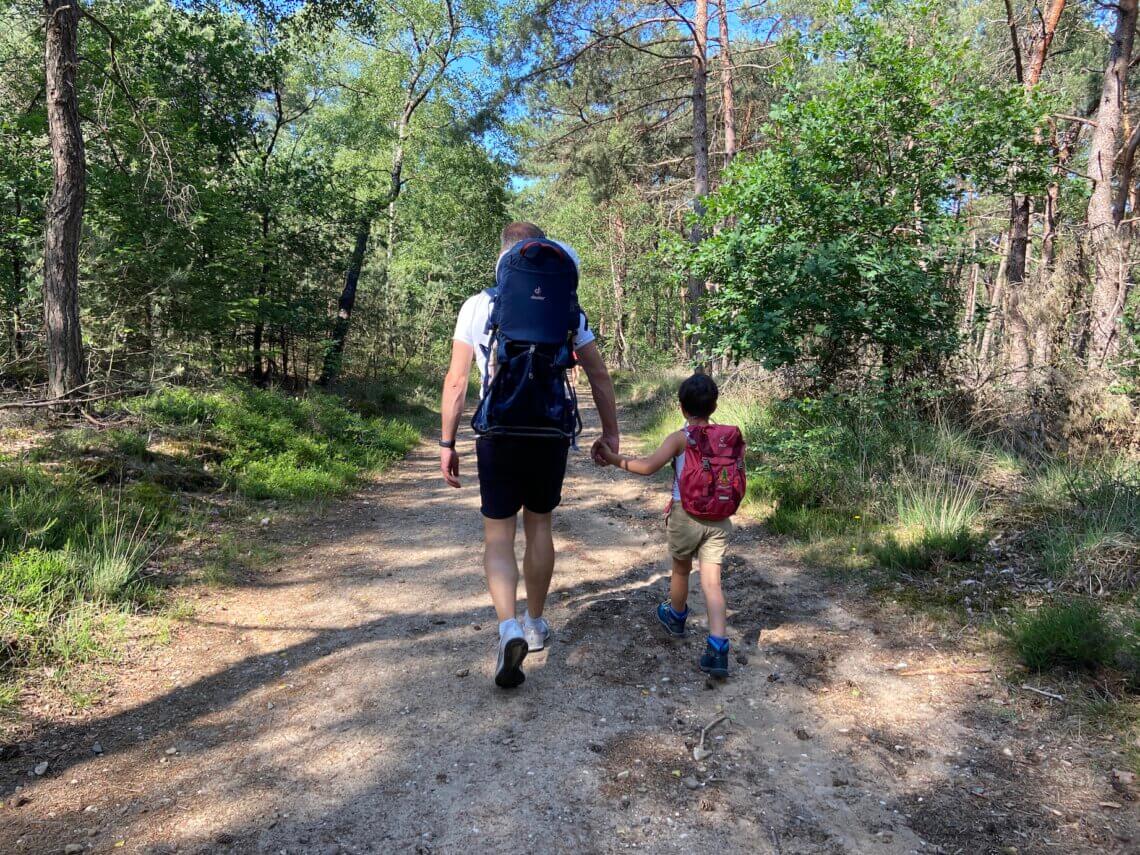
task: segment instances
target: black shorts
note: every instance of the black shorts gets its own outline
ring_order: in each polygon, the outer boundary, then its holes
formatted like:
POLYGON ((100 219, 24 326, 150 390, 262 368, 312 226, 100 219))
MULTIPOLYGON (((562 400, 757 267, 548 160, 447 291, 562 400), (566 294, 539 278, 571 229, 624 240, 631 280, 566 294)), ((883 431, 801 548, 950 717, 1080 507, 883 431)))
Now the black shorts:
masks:
POLYGON ((489 519, 505 519, 517 514, 522 507, 534 513, 549 513, 560 504, 562 486, 566 469, 569 441, 557 439, 518 437, 483 437, 476 440, 476 449, 482 514, 489 519))

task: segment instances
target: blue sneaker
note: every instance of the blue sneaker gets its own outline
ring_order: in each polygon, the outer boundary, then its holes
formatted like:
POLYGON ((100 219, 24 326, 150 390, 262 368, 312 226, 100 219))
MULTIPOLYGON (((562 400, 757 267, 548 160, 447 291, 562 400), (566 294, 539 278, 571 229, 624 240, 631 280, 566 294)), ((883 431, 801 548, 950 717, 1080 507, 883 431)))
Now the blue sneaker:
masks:
POLYGON ((718 649, 711 641, 707 643, 705 652, 701 656, 699 662, 700 670, 714 677, 723 678, 728 678, 728 657, 729 649, 727 645, 722 649, 718 649))
POLYGON ((657 607, 656 614, 658 620, 670 636, 675 637, 683 637, 685 634, 685 624, 689 611, 687 607, 684 613, 678 618, 673 611, 669 602, 667 601, 662 603, 657 607))

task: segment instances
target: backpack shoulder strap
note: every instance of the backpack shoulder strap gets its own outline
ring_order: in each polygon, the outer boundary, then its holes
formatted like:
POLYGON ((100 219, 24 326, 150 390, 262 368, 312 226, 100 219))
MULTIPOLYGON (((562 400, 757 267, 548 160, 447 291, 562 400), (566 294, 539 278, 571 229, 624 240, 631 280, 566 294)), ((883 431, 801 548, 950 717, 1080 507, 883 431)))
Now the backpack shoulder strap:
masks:
POLYGON ((491 333, 495 325, 494 321, 495 305, 499 294, 498 285, 485 288, 483 292, 490 300, 491 306, 485 326, 484 333, 491 333))

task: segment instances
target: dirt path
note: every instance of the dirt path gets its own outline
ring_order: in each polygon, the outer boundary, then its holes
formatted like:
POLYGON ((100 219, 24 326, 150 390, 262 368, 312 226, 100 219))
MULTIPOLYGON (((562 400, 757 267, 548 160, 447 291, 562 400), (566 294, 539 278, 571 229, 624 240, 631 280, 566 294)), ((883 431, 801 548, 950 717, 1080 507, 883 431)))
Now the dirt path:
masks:
POLYGON ((21 741, 4 749, 0 780, 7 802, 0 816, 0 852, 612 852, 637 849, 684 853, 1138 852, 1134 806, 1113 790, 1082 749, 1043 727, 1050 701, 1024 698, 988 673, 900 677, 886 668, 904 660, 913 668, 986 666, 915 622, 885 613, 791 562, 757 526, 738 529, 726 578, 736 673, 726 684, 709 685, 694 667, 703 636, 671 644, 655 631, 650 612, 667 587, 658 524, 662 485, 593 468, 583 452, 573 458, 555 534, 559 558, 549 612, 555 641, 526 662, 527 682, 513 694, 496 690, 490 681, 496 628, 479 569, 480 525, 472 449, 461 445, 467 486, 457 494, 439 480, 434 446, 425 445, 376 483, 308 524, 269 526, 289 557, 237 590, 207 596, 170 645, 121 670, 93 711, 26 722, 21 741), (707 739, 711 754, 698 763, 691 752, 701 728, 724 714, 707 739))

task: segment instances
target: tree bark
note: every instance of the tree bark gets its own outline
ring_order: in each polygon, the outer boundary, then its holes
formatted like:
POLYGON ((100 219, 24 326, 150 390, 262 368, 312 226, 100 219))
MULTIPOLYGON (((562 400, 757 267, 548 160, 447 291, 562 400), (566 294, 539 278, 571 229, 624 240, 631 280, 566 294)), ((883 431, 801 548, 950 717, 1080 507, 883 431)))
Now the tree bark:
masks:
POLYGON ((390 275, 397 238, 397 200, 400 193, 405 155, 405 145, 408 137, 410 114, 405 114, 397 128, 397 145, 394 153, 390 175, 389 201, 387 208, 387 242, 385 246, 385 265, 381 274, 380 291, 384 325, 383 334, 387 353, 395 353, 394 333, 398 316, 390 287, 390 275))
POLYGON ((340 370, 344 347, 356 298, 357 288, 371 230, 371 219, 366 217, 359 223, 355 238, 354 247, 346 273, 345 282, 338 303, 338 310, 329 344, 326 351, 321 375, 318 379, 318 385, 325 386, 335 380, 340 370))
POLYGON ((1009 340, 1008 364, 1011 384, 1022 389, 1027 385, 1030 365, 1029 330, 1021 305, 1024 287, 1031 207, 1028 195, 1016 194, 1011 199, 1011 209, 1008 258, 1005 277, 1006 293, 1005 309, 1009 340))
MULTIPOLYGON (((1026 288, 1026 264, 1031 212, 1031 200, 1027 194, 1013 193, 1010 202, 1008 254, 1006 261, 1006 306, 1009 335, 1008 361, 1011 383, 1022 389, 1028 384, 1031 355, 1029 346, 1030 332, 1022 306, 1026 288)), ((1038 83, 1060 18, 1067 0, 1052 0, 1043 20, 1040 38, 1035 41, 1028 68, 1023 74, 1019 36, 1009 0, 1006 0, 1007 23, 1010 30, 1012 52, 1015 60, 1015 75, 1028 94, 1038 83)))
POLYGON ((1089 253, 1094 267, 1094 279, 1089 308, 1087 360, 1090 368, 1099 367, 1114 354, 1119 344, 1117 325, 1127 288, 1127 249, 1116 218, 1113 182, 1123 126, 1128 73, 1137 21, 1137 0, 1121 0, 1115 8, 1117 17, 1112 44, 1102 83, 1101 96, 1089 152, 1089 178, 1094 183, 1087 210, 1089 253))
MULTIPOLYGON (((708 0, 697 0, 694 19, 694 34, 692 52, 693 106, 694 195, 693 210, 696 217, 690 230, 689 238, 694 248, 703 238, 703 229, 699 220, 704 214, 704 202, 709 190, 709 165, 707 111, 707 64, 708 0)), ((691 359, 698 359, 699 347, 695 328, 699 325, 701 317, 701 302, 705 292, 705 283, 702 277, 691 272, 688 278, 688 304, 689 324, 694 330, 690 332, 687 349, 691 359)))
POLYGON ((629 347, 626 322, 627 318, 625 295, 625 283, 627 276, 625 245, 625 224, 619 212, 614 216, 611 226, 612 240, 607 242, 614 302, 614 339, 616 346, 616 363, 618 368, 623 369, 629 366, 629 347))
POLYGON ((262 314, 264 300, 266 295, 270 268, 268 241, 270 230, 270 217, 268 211, 262 210, 260 219, 262 259, 257 289, 255 306, 256 316, 252 336, 252 379, 259 384, 266 378, 263 360, 263 348, 265 323, 262 314))
POLYGON ((718 19, 720 50, 719 55, 724 133, 724 163, 726 167, 735 156, 737 148, 733 71, 728 16, 727 0, 719 0, 719 12, 718 19))
MULTIPOLYGON (((342 293, 338 301, 338 312, 318 384, 327 385, 336 379, 341 369, 344 348, 356 299, 357 288, 372 224, 372 216, 366 215, 359 226, 342 293)), ((386 248, 386 262, 379 288, 385 321, 389 321, 388 279, 392 256, 395 231, 396 202, 402 187, 402 173, 405 156, 405 145, 409 135, 411 117, 418 103, 409 95, 397 127, 397 143, 389 173, 389 189, 386 201, 387 214, 388 240, 386 248)), ((390 346, 390 336, 385 335, 390 346)))
POLYGON ((79 314, 78 283, 79 249, 86 192, 86 164, 75 80, 78 61, 78 27, 80 16, 78 0, 44 0, 46 18, 45 79, 49 142, 52 160, 53 185, 46 209, 43 292, 48 371, 48 395, 53 398, 62 398, 82 384, 85 375, 79 314))
POLYGON ((1032 88, 1036 86, 1040 79, 1047 56, 1062 14, 1066 5, 1066 0, 1052 0, 1043 18, 1041 35, 1034 47, 1025 81, 1027 88, 1032 88))
MULTIPOLYGON (((18 359, 24 356, 21 308, 25 293, 24 248, 18 236, 14 233, 8 244, 9 259, 12 282, 8 296, 6 310, 7 320, 10 328, 9 336, 12 355, 18 359)), ((14 214, 18 223, 23 213, 22 199, 17 185, 14 189, 14 214)))

